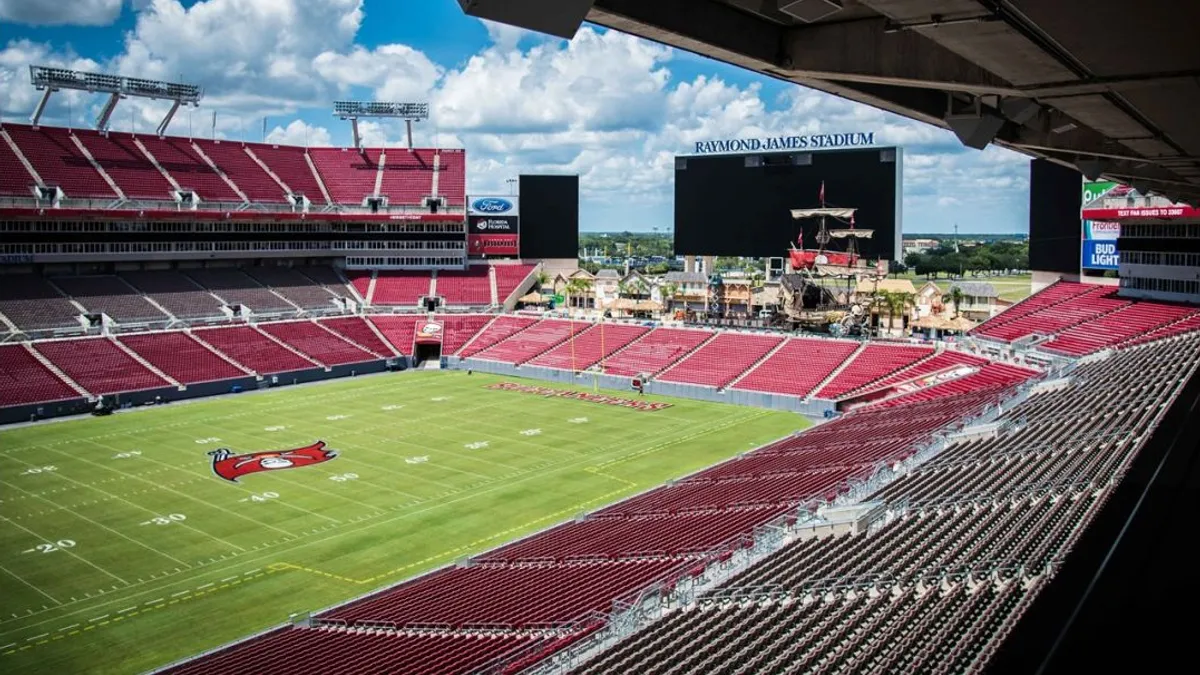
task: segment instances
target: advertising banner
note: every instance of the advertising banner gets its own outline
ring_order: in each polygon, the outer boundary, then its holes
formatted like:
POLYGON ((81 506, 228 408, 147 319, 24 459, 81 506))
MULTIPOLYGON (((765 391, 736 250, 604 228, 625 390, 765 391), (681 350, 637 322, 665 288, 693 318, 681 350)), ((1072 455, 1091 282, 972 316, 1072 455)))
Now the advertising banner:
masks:
POLYGON ((514 217, 519 216, 519 197, 514 195, 502 196, 472 196, 468 198, 468 216, 499 216, 514 217))
POLYGON ((477 234, 473 231, 467 235, 468 255, 519 255, 519 234, 477 234))
POLYGON ((469 234, 504 234, 515 235, 519 233, 519 218, 515 216, 484 216, 472 215, 468 217, 469 234))
POLYGON ((414 340, 415 344, 438 344, 442 343, 443 327, 441 323, 433 321, 425 321, 417 324, 414 340))
POLYGON ((1117 270, 1119 259, 1116 240, 1100 240, 1088 239, 1083 241, 1081 266, 1086 269, 1107 270, 1117 270))
POLYGON ((1084 230, 1083 238, 1086 240, 1097 240, 1114 241, 1120 238, 1121 227, 1119 222, 1083 220, 1084 230))

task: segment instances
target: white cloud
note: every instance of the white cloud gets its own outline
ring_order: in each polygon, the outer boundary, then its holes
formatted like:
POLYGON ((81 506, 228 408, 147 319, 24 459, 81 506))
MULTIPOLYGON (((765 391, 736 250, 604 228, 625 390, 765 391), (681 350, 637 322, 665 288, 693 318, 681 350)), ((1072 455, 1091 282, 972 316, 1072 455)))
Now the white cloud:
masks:
POLYGON ((100 26, 112 24, 120 14, 122 0, 64 0, 57 2, 50 0, 0 0, 0 22, 8 22, 32 25, 71 25, 100 26))
POLYGON ((368 87, 374 91, 375 100, 392 101, 427 101, 432 88, 441 75, 442 70, 422 53, 405 45, 387 43, 372 50, 356 47, 346 53, 331 51, 322 52, 313 59, 313 66, 317 74, 335 86, 340 92, 345 93, 353 86, 368 87))
POLYGON ((506 24, 487 20, 482 20, 492 43, 499 51, 507 52, 516 49, 519 43, 526 40, 533 39, 540 41, 546 39, 542 34, 506 24))
MULTIPOLYGON (((29 65, 33 64, 89 71, 94 71, 101 68, 96 61, 79 56, 69 51, 57 51, 49 44, 34 42, 24 39, 9 41, 0 54, 0 116, 27 118, 31 113, 41 93, 34 89, 29 79, 29 65)), ((93 97, 83 92, 73 91, 61 91, 51 98, 51 105, 46 112, 47 119, 65 124, 82 120, 87 113, 87 104, 93 97)))
POLYGON ((291 121, 286 127, 275 126, 267 135, 266 142, 271 143, 285 145, 316 146, 328 146, 332 145, 331 135, 325 127, 310 125, 300 119, 291 121))

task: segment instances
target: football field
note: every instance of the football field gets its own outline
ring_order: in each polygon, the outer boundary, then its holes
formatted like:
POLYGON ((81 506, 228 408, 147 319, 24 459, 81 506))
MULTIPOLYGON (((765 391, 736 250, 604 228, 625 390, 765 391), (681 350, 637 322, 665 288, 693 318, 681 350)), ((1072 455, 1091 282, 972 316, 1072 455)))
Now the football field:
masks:
MULTIPOLYGON (((660 410, 640 410, 590 401, 487 388, 514 379, 454 371, 387 374, 182 403, 110 416, 0 429, 0 673, 128 673, 144 671, 287 621, 289 614, 315 611, 466 557, 738 454, 809 425, 805 418, 789 413, 651 396, 640 400, 671 403, 660 410), (320 450, 215 463, 209 452, 226 447, 233 455, 304 448, 322 440, 335 456, 326 460, 320 450)), ((564 389, 561 385, 520 380, 524 384, 564 389)))

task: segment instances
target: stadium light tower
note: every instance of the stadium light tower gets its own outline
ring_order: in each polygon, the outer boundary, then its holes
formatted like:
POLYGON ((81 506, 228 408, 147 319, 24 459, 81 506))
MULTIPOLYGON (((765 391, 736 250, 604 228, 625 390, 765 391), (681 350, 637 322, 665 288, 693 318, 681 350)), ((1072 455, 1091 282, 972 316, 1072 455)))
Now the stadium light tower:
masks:
POLYGON ((152 80, 31 65, 30 76, 32 85, 43 94, 31 118, 31 124, 37 126, 52 94, 63 89, 79 90, 94 93, 106 93, 110 95, 96 120, 95 127, 99 132, 107 131, 110 119, 118 101, 122 98, 133 96, 155 100, 162 99, 172 101, 173 105, 156 129, 157 136, 164 136, 168 126, 181 105, 198 105, 203 93, 200 87, 189 84, 152 80))
POLYGON ((402 119, 406 122, 408 149, 413 150, 412 122, 427 120, 430 112, 428 103, 402 102, 373 102, 351 101, 335 101, 333 114, 343 120, 351 121, 355 149, 361 147, 361 140, 358 128, 358 119, 362 117, 381 117, 402 119))

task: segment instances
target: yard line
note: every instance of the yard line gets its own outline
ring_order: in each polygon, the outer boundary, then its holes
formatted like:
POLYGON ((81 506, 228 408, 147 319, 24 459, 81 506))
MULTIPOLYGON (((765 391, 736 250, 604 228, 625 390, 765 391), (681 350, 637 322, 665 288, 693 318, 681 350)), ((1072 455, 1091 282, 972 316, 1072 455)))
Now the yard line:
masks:
POLYGON ((0 650, 3 650, 16 645, 17 643, 13 642, 15 643, 10 643, 1 647, 0 646, 0 650))
MULTIPOLYGON (((134 479, 151 485, 159 489, 171 492, 202 504, 207 508, 218 508, 206 501, 184 492, 163 486, 152 481, 130 474, 124 474, 134 479)), ((292 537, 290 532, 266 523, 248 517, 234 509, 221 510, 226 515, 237 517, 277 531, 292 537)), ((97 466, 107 471, 118 472, 117 470, 99 463, 88 460, 82 457, 56 450, 52 450, 53 452, 97 466)), ((152 513, 155 512, 132 503, 120 497, 91 486, 88 487, 130 504, 142 510, 152 513)), ((200 531, 201 533, 222 543, 244 551, 245 549, 224 541, 212 535, 200 531)), ((112 446, 93 441, 86 441, 92 444, 111 450, 118 450, 112 446)), ((151 459, 142 456, 149 461, 156 461, 151 459)))
POLYGON ((117 613, 125 613, 133 610, 136 609, 136 606, 132 606, 118 611, 117 613))
POLYGON ((88 622, 95 622, 109 617, 111 615, 107 614, 104 614, 104 615, 90 619, 89 618, 88 622))
MULTIPOLYGON (((276 503, 282 506, 294 509, 331 522, 341 524, 338 520, 309 510, 293 504, 289 504, 286 500, 277 500, 276 503)), ((289 536, 296 536, 290 532, 278 528, 241 514, 235 510, 230 509, 225 512, 254 521, 263 526, 272 528, 289 536)), ((142 460, 151 462, 180 471, 185 470, 177 466, 143 455, 142 460)), ((232 484, 238 489, 246 494, 254 494, 251 490, 236 484, 232 484)), ((116 448, 93 442, 93 444, 101 445, 110 449, 116 450, 116 448)))
POLYGON ((50 634, 48 633, 44 633, 39 635, 27 638, 26 637, 26 641, 31 641, 48 636, 50 634))
MULTIPOLYGON (((134 539, 118 531, 103 524, 93 520, 71 509, 64 507, 58 507, 81 519, 106 530, 141 547, 167 558, 173 561, 191 568, 191 565, 154 547, 134 539)), ((36 497, 51 504, 56 504, 53 501, 34 495, 23 489, 6 481, 0 480, 0 484, 8 485, 14 489, 36 497)))
MULTIPOLYGON (((400 512, 391 517, 372 521, 360 527, 344 527, 324 538, 294 540, 278 548, 242 556, 228 566, 211 568, 208 572, 228 570, 244 564, 274 559, 284 552, 293 552, 315 544, 325 544, 349 534, 359 533, 377 526, 396 522, 528 481, 591 464, 603 467, 612 466, 637 457, 690 441, 725 428, 750 421, 769 412, 764 410, 755 413, 723 416, 702 427, 697 427, 694 422, 685 419, 662 430, 666 433, 687 428, 693 430, 689 434, 649 445, 630 454, 627 443, 617 443, 599 448, 594 452, 553 465, 533 470, 498 485, 492 485, 481 491, 455 495, 445 501, 435 499, 413 510, 400 512), (603 461, 614 453, 619 453, 617 457, 603 461)), ((63 617, 42 620, 21 628, 26 629, 58 620, 63 617)), ((155 590, 135 591, 123 599, 156 592, 155 590)), ((221 579, 220 584, 237 579, 239 574, 221 579)), ((163 597, 146 603, 152 605, 161 602, 163 597)), ((110 604, 123 601, 119 598, 100 605, 110 604)), ((67 612, 68 617, 84 611, 67 612)), ((168 587, 185 581, 168 582, 168 587)), ((1 636, 13 631, 0 631, 1 636)))
POLYGON ((27 586, 60 605, 63 603, 44 591, 0 564, 0 570, 2 570, 6 573, 27 586))
MULTIPOLYGON (((131 585, 126 580, 87 560, 67 548, 60 548, 58 550, 71 556, 126 585, 131 585)), ((44 542, 49 542, 47 538, 43 537, 23 526, 0 514, 0 519, 13 525, 26 532, 32 536, 44 542)))
POLYGON ((177 597, 181 595, 184 595, 191 592, 192 591, 186 590, 182 591, 181 591, 171 594, 170 598, 171 597, 177 597))

